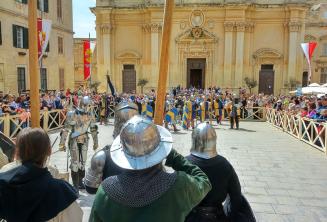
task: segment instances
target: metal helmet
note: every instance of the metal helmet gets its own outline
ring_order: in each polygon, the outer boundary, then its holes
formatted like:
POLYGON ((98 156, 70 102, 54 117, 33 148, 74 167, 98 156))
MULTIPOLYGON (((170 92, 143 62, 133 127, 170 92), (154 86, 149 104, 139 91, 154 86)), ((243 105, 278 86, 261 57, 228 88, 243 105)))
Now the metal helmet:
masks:
POLYGON ((141 170, 149 168, 162 162, 162 160, 166 158, 170 152, 172 148, 172 136, 168 130, 161 126, 157 126, 150 120, 138 115, 131 118, 123 127, 120 134, 114 141, 112 145, 110 154, 114 162, 120 167, 126 169, 137 170, 141 170))
POLYGON ((115 117, 114 128, 113 137, 116 138, 119 134, 121 130, 121 129, 126 122, 133 117, 133 116, 138 115, 138 108, 136 104, 130 102, 124 101, 120 103, 115 107, 115 117))
POLYGON ((213 127, 208 123, 201 123, 193 130, 192 135, 192 143, 191 154, 198 157, 206 159, 209 159, 214 157, 217 156, 216 146, 216 142, 217 136, 215 131, 213 127))

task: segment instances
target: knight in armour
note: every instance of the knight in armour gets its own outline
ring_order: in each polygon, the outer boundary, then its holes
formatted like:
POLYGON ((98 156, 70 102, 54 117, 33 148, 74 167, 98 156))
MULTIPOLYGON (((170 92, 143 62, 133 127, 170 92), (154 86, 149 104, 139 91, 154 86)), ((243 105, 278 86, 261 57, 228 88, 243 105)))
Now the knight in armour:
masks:
POLYGON ((70 162, 71 175, 73 183, 75 189, 84 189, 84 186, 82 180, 85 176, 85 166, 87 159, 87 155, 89 140, 89 134, 91 134, 93 138, 94 143, 93 150, 97 149, 98 143, 97 135, 98 133, 97 127, 94 122, 93 114, 90 107, 91 101, 89 96, 79 97, 79 101, 78 105, 75 109, 71 108, 67 113, 66 117, 65 128, 62 132, 61 136, 61 143, 65 145, 65 138, 68 131, 68 147, 71 159, 70 162))
MULTIPOLYGON (((95 194, 102 181, 108 177, 120 174, 123 170, 115 164, 111 159, 110 154, 110 145, 107 145, 102 149, 94 154, 91 160, 90 168, 87 171, 84 181, 85 187, 87 192, 91 194, 95 194)), ((138 108, 136 104, 125 101, 119 103, 115 108, 115 118, 114 127, 113 138, 116 138, 120 133, 122 127, 129 119, 138 114, 138 108)))

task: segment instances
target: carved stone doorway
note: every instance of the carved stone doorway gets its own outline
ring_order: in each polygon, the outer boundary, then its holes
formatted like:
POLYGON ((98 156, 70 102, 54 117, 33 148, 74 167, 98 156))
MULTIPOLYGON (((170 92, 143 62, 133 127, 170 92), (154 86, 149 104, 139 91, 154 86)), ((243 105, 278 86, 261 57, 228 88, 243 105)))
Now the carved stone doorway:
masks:
POLYGON ((195 58, 196 59, 191 58, 193 59, 187 59, 187 86, 188 88, 192 86, 193 87, 205 89, 205 75, 206 59, 199 58, 201 59, 195 58))
POLYGON ((275 74, 274 69, 274 65, 261 65, 261 69, 259 75, 259 93, 263 93, 267 95, 271 95, 274 94, 274 76, 275 74))

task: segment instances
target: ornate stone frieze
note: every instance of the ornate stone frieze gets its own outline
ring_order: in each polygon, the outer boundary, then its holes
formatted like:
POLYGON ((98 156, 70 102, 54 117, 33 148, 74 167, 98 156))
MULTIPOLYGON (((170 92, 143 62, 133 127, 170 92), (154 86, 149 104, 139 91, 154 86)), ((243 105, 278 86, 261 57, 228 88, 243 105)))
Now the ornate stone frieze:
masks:
POLYGON ((246 22, 236 22, 235 25, 237 33, 238 32, 244 32, 246 28, 246 22))
POLYGON ((288 23, 289 29, 289 31, 292 32, 299 32, 301 30, 302 24, 301 22, 290 22, 288 23))
POLYGON ((162 28, 162 25, 159 23, 149 23, 147 24, 143 24, 142 27, 143 31, 151 33, 149 32, 160 32, 162 28))
POLYGON ((255 23, 253 22, 246 22, 245 26, 245 30, 246 32, 250 32, 250 33, 254 31, 254 29, 255 23))
POLYGON ((225 32, 233 32, 234 31, 235 23, 236 22, 227 21, 225 23, 224 21, 225 32))

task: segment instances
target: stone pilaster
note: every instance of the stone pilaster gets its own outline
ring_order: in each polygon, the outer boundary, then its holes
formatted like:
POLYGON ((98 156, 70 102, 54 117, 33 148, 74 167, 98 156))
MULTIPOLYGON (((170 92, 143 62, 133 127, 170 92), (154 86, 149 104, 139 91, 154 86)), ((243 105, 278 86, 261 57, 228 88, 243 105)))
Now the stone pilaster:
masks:
POLYGON ((224 23, 225 31, 225 42, 224 47, 225 45, 224 54, 224 61, 225 59, 224 66, 224 86, 227 87, 231 87, 232 85, 232 67, 233 57, 232 59, 233 51, 233 33, 235 25, 235 22, 229 22, 229 21, 224 23))
POLYGON ((289 31, 289 44, 288 63, 288 80, 289 80, 296 77, 297 61, 297 47, 299 47, 298 42, 298 34, 302 27, 302 24, 299 22, 293 22, 293 21, 288 23, 289 31))
POLYGON ((159 34, 161 30, 162 26, 161 24, 157 23, 152 23, 148 25, 151 33, 151 73, 152 71, 151 76, 155 78, 151 78, 152 82, 151 85, 156 85, 157 83, 157 78, 159 74, 158 72, 159 68, 159 34))
POLYGON ((236 39, 236 59, 235 76, 234 87, 240 87, 242 84, 243 79, 243 75, 244 55, 244 41, 245 37, 246 23, 244 22, 236 22, 236 32, 237 30, 236 39))
MULTIPOLYGON (((116 79, 113 75, 113 67, 111 67, 112 61, 111 40, 112 42, 111 35, 113 31, 113 26, 110 24, 103 24, 99 27, 100 29, 100 33, 102 37, 102 44, 101 44, 103 48, 101 49, 100 50, 104 51, 102 52, 103 58, 103 64, 99 71, 101 71, 100 75, 99 76, 103 82, 106 78, 105 75, 110 74, 113 82, 115 82, 115 78, 116 79)), ((101 52, 100 55, 101 57, 101 52)))

